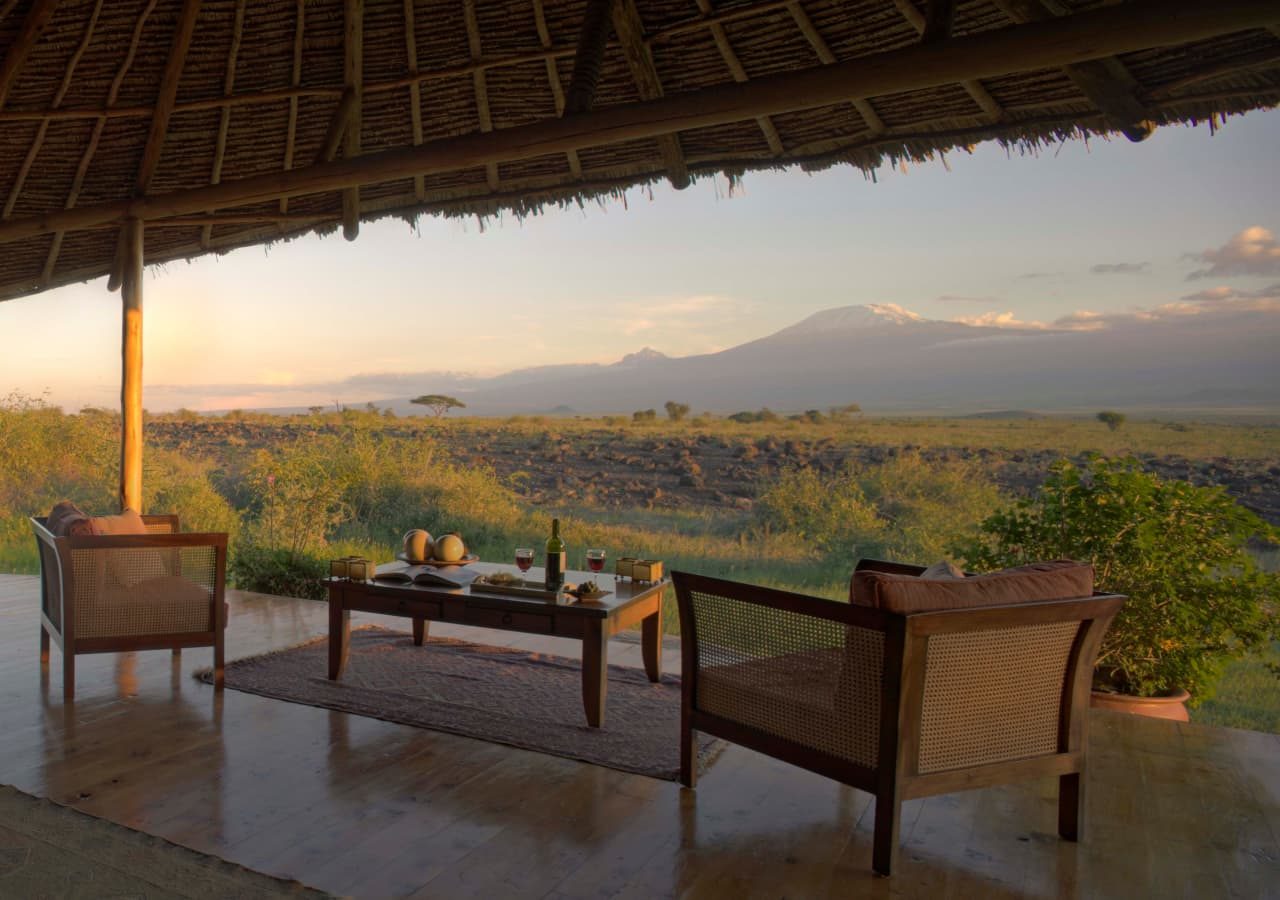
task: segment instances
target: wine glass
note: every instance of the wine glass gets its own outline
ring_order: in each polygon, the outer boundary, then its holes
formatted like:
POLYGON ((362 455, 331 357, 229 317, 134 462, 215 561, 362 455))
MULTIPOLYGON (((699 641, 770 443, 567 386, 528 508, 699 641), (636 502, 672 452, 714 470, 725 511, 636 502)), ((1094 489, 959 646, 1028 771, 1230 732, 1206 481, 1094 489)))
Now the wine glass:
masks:
POLYGON ((526 572, 531 568, 534 557, 534 550, 531 548, 517 548, 515 551, 515 563, 522 573, 526 572))
POLYGON ((603 571, 607 555, 605 549, 588 549, 586 552, 586 562, 589 569, 594 573, 598 573, 603 571))

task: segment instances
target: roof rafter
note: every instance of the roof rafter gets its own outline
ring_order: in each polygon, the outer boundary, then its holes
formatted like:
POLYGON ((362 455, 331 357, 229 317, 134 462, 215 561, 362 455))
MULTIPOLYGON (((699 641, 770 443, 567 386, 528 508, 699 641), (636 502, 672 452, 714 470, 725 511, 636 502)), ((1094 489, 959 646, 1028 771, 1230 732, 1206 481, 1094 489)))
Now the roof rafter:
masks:
MULTIPOLYGON (((159 0, 148 0, 136 21, 125 56, 108 89, 106 101, 107 107, 115 102, 124 79, 132 65, 140 45, 144 26, 159 0)), ((77 168, 70 191, 64 205, 64 210, 71 210, 75 208, 88 171, 107 121, 104 116, 96 121, 77 168)), ((41 275, 41 283, 47 284, 52 280, 65 234, 65 230, 55 230, 41 275)))
POLYGON ((4 106, 9 93, 28 55, 40 38, 49 23, 61 0, 35 0, 23 21, 16 36, 8 48, 0 65, 0 109, 4 106))
MULTIPOLYGON (((292 52, 291 86, 296 90, 301 84, 303 45, 305 26, 305 0, 297 0, 295 10, 295 28, 292 52)), ((296 95, 289 98, 289 109, 287 122, 283 167, 286 172, 293 167, 299 106, 299 99, 296 95)), ((278 202, 281 215, 288 212, 288 198, 283 198, 278 202)))
MULTIPOLYGON (((179 85, 201 6, 201 0, 184 0, 173 35, 170 50, 162 76, 146 142, 136 175, 134 191, 137 196, 146 196, 158 165, 168 131, 169 121, 174 109, 179 85)), ((108 290, 113 291, 120 287, 129 248, 126 229, 121 229, 115 263, 108 281, 108 290)))
MULTIPOLYGON (((415 0, 404 0, 404 23, 407 60, 411 76, 418 74, 418 64, 416 29, 415 0)), ((409 86, 410 116, 413 146, 422 145, 424 138, 421 113, 421 82, 415 82, 409 86)), ((415 197, 420 201, 425 200, 425 179, 419 175, 414 178, 415 197)))
MULTIPOLYGON (((1120 60, 1112 56, 1062 67, 1075 86, 1131 141, 1140 142, 1150 136, 1155 127, 1148 119, 1148 111, 1138 97, 1140 85, 1120 60)), ((1070 15, 1070 10, 1057 0, 992 0, 992 2, 1014 22, 1020 24, 1050 20, 1070 15)))
POLYGON ((59 229, 84 228, 127 218, 155 219, 271 201, 282 196, 324 193, 355 185, 372 184, 536 157, 742 121, 765 115, 830 106, 853 98, 909 92, 974 78, 998 77, 1173 44, 1187 43, 1265 26, 1274 23, 1277 12, 1273 0, 1219 0, 1210 7, 1197 0, 1138 0, 1121 5, 1102 7, 1068 17, 970 34, 930 46, 914 45, 842 62, 674 95, 657 100, 604 107, 579 116, 542 120, 492 133, 469 133, 407 148, 285 172, 272 172, 200 188, 121 200, 0 222, 0 244, 43 235, 59 229))
MULTIPOLYGON (((970 79, 960 82, 961 85, 979 107, 984 110, 994 123, 1005 119, 1005 111, 995 99, 977 79, 970 79)), ((928 19, 917 10, 912 0, 894 0, 895 6, 907 20, 921 35, 923 41, 928 32, 928 19)))
MULTIPOLYGON (((641 100, 658 100, 665 96, 649 47, 644 40, 644 27, 633 0, 615 0, 613 8, 613 24, 641 100)), ((676 190, 682 190, 691 183, 677 131, 673 130, 667 133, 655 135, 670 183, 676 190)))
MULTIPOLYGON (((0 218, 9 218, 19 198, 31 169, 42 148, 50 123, 46 120, 41 122, 27 154, 20 167, 2 211, 0 211, 0 218)), ((54 109, 60 105, 71 85, 76 68, 88 47, 94 33, 104 0, 97 0, 91 13, 80 42, 68 63, 61 82, 52 102, 54 109)))
MULTIPOLYGON (((712 37, 734 80, 741 83, 750 80, 729 39, 724 27, 717 22, 709 26, 712 37)), ((785 150, 781 137, 771 118, 767 116, 760 116, 756 121, 772 153, 781 157, 785 150)), ((699 10, 706 16, 714 13, 710 0, 696 0, 699 10)))
MULTIPOLYGON (((488 133, 493 131, 485 71, 478 68, 472 75, 474 93, 476 100, 478 117, 481 133, 488 133)), ((464 8, 464 17, 470 52, 473 62, 480 60, 482 56, 481 36, 476 13, 475 0, 463 0, 464 8)), ((499 185, 498 165, 495 161, 485 164, 486 180, 490 190, 497 190, 499 185)))
MULTIPOLYGON (((349 105, 343 126, 342 142, 344 159, 351 160, 361 155, 363 111, 363 68, 364 32, 363 28, 364 0, 344 0, 344 74, 345 90, 342 105, 349 105)), ((344 239, 354 241, 359 235, 360 205, 359 185, 353 185, 344 190, 342 198, 344 239)))
MULTIPOLYGON (((247 0, 236 0, 231 44, 229 49, 224 77, 224 95, 230 95, 234 89, 237 60, 241 44, 246 4, 247 0)), ((232 106, 224 106, 222 110, 215 143, 215 149, 210 178, 210 184, 220 184, 229 130, 232 106)), ((207 247, 212 235, 212 225, 206 225, 202 233, 202 245, 207 247)))
POLYGON ((571 79, 566 95, 564 114, 577 114, 589 110, 594 102, 607 43, 611 32, 611 8, 614 0, 587 0, 574 58, 571 79))
MULTIPOLYGON (((798 0, 790 0, 787 6, 794 21, 820 60, 825 65, 835 65, 838 60, 798 0)), ((851 102, 855 109, 863 119, 870 133, 876 135, 886 132, 887 127, 869 100, 865 98, 853 98, 851 102)))
MULTIPOLYGON (((553 95, 557 116, 563 115, 566 101, 555 56, 547 55, 545 63, 549 85, 553 95)), ((541 45, 545 49, 552 47, 552 42, 546 21, 542 0, 532 0, 536 27, 541 45)), ((582 169, 579 157, 575 150, 570 150, 565 153, 571 174, 576 178, 582 178, 582 169)))

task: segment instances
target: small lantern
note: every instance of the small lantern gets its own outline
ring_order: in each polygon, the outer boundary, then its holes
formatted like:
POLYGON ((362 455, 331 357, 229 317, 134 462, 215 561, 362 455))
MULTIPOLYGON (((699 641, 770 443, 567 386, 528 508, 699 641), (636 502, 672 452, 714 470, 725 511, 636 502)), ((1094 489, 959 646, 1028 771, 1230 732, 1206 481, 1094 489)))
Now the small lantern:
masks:
POLYGON ((357 556, 348 556, 330 562, 330 573, 331 577, 354 581, 367 581, 373 579, 375 572, 375 565, 371 560, 357 556))

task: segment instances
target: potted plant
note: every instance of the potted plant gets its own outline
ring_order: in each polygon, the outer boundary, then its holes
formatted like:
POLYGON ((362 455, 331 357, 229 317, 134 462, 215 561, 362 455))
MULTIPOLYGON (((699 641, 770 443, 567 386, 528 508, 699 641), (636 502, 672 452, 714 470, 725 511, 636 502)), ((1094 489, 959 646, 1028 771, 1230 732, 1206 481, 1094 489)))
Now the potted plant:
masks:
POLYGON ((1262 572, 1249 550, 1250 541, 1274 541, 1276 531, 1217 487, 1203 487, 1145 472, 1137 460, 1093 457, 1082 467, 1061 461, 1035 495, 985 519, 981 537, 958 550, 972 569, 1000 568, 1048 559, 1073 558, 1094 563, 1096 589, 1129 596, 1104 638, 1095 667, 1094 706, 1138 701, 1133 712, 1185 720, 1188 695, 1194 704, 1209 697, 1227 661, 1267 646, 1277 638, 1277 606, 1280 601, 1280 575, 1262 572))

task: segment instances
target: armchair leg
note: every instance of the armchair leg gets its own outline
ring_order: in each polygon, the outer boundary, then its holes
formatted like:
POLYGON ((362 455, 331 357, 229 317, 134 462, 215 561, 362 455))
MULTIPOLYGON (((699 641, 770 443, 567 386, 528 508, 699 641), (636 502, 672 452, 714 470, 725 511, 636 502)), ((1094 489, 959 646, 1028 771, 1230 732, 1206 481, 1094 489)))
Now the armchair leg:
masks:
POLYGON ((47 668, 50 661, 50 648, 51 644, 49 635, 42 623, 40 630, 40 662, 43 668, 47 668))
POLYGON ((64 687, 63 696, 65 702, 70 702, 74 700, 75 688, 75 655, 73 650, 64 645, 63 652, 63 677, 64 687))
POLYGON ((213 665, 214 685, 216 691, 220 691, 224 688, 225 670, 224 633, 222 629, 219 629, 216 634, 214 646, 214 661, 213 665))
POLYGON ((878 794, 876 798, 873 849, 873 868, 877 873, 887 876, 891 874, 897 857, 901 804, 901 800, 895 791, 888 793, 878 794))
POLYGON ((1074 842, 1080 840, 1084 798, 1083 772, 1059 776, 1058 829, 1061 838, 1074 842))
POLYGON ((693 728, 681 727, 681 763, 680 780, 685 787, 692 788, 696 787, 697 771, 697 764, 694 732, 693 728))

